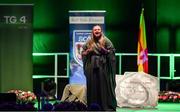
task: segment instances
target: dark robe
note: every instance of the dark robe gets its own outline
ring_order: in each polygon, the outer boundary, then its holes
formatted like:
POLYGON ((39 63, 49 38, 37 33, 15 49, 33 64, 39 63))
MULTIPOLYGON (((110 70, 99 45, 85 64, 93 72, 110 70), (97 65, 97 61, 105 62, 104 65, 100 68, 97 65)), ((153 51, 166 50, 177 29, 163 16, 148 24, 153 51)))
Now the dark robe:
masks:
MULTIPOLYGON (((98 47, 98 43, 94 43, 96 44, 96 48, 94 48, 93 52, 92 52, 85 56, 83 56, 83 63, 84 73, 86 77, 87 83, 87 103, 89 107, 92 103, 96 103, 100 105, 102 110, 116 110, 116 108, 117 102, 116 104, 115 89, 116 84, 115 81, 115 73, 116 69, 115 60, 115 50, 113 45, 109 39, 105 37, 105 49, 109 50, 106 52, 98 47)), ((83 51, 85 51, 87 48, 87 42, 86 42, 83 47, 83 51)))

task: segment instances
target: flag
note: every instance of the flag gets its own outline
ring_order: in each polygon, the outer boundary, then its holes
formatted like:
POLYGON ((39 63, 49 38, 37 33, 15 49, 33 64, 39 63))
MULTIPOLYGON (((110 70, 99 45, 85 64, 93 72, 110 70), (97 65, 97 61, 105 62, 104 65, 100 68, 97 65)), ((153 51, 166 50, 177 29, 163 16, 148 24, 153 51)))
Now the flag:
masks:
POLYGON ((146 40, 146 32, 145 23, 144 14, 144 10, 143 8, 140 16, 139 32, 138 39, 137 57, 137 59, 138 71, 142 71, 146 73, 148 73, 148 52, 146 40))

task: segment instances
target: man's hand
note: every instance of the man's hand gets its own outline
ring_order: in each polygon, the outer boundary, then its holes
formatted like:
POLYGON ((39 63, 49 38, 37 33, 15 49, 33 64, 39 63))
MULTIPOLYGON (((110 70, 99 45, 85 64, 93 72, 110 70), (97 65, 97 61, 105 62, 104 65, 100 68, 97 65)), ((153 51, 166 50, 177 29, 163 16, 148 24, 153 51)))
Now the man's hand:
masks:
POLYGON ((87 49, 86 51, 82 52, 82 55, 86 55, 93 51, 93 49, 91 48, 87 49))

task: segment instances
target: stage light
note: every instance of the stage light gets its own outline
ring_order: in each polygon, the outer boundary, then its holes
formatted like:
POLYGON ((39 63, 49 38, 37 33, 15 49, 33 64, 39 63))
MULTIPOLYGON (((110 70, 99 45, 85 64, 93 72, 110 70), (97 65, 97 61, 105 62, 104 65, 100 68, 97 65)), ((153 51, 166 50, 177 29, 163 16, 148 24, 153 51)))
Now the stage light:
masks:
POLYGON ((42 96, 46 97, 48 100, 52 100, 56 99, 56 95, 55 97, 56 91, 56 84, 53 80, 49 79, 48 79, 44 81, 43 81, 41 85, 41 88, 42 96))

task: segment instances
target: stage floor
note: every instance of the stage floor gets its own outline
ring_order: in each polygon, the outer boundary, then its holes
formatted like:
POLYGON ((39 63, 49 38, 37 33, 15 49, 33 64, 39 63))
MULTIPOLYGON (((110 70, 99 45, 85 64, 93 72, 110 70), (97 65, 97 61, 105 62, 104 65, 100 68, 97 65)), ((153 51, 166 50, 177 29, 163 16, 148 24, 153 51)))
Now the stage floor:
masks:
POLYGON ((118 108, 117 106, 116 112, 180 112, 180 103, 159 103, 158 106, 157 106, 154 108, 118 108))
MULTIPOLYGON (((180 112, 180 103, 159 103, 157 104, 159 105, 154 108, 121 108, 117 107, 116 112, 180 112)), ((38 106, 37 102, 35 105, 36 109, 38 106)), ((52 105, 55 101, 51 101, 52 105)))

